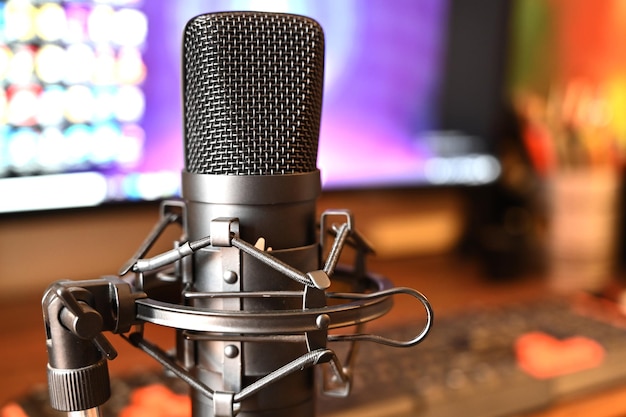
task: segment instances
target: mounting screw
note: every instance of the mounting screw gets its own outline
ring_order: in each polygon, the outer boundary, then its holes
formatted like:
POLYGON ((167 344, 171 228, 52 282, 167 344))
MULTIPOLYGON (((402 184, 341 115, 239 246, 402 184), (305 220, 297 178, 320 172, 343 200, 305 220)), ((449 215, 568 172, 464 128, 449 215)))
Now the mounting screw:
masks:
POLYGON ((223 279, 226 283, 231 284, 232 284, 236 283, 238 279, 238 275, 234 271, 228 270, 229 271, 225 271, 223 275, 223 279))
POLYGON ((239 354, 239 350, 237 346, 233 345, 227 345, 224 349, 224 353, 226 357, 231 358, 231 359, 237 357, 239 354))
POLYGON ((330 316, 326 314, 320 314, 320 315, 316 317, 316 324, 318 328, 323 330, 328 328, 328 327, 330 323, 330 316))

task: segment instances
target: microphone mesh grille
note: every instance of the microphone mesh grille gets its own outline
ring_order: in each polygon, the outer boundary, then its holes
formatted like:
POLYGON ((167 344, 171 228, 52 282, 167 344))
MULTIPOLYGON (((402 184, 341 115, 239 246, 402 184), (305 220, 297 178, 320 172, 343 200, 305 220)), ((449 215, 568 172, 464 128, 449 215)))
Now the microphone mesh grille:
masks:
POLYGON ((226 12, 198 16, 189 22, 185 28, 183 46, 183 61, 186 168, 190 173, 237 175, 277 175, 309 172, 316 170, 317 151, 322 101, 324 54, 324 39, 321 27, 313 20, 302 16, 255 12, 226 12))

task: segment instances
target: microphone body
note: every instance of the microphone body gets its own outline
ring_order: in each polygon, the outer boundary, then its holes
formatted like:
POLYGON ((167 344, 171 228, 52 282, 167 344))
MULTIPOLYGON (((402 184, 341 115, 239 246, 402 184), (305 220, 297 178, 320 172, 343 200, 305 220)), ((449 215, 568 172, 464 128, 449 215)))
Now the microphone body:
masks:
MULTIPOLYGON (((182 180, 183 197, 186 205, 186 235, 191 240, 232 234, 265 250, 295 268, 306 271, 319 270, 321 260, 316 230, 316 201, 320 191, 320 177, 316 165, 322 95, 324 42, 322 30, 314 20, 299 16, 263 13, 220 13, 198 16, 185 27, 183 49, 183 88, 186 160, 182 180)), ((307 344, 280 341, 272 342, 203 340, 202 334, 185 338, 185 361, 198 379, 219 391, 236 392, 307 352, 307 344)), ((236 249, 211 247, 196 252, 186 273, 185 288, 189 293, 302 291, 301 285, 236 249)), ((241 404, 240 416, 313 416, 315 412, 313 368, 291 375, 265 388, 241 404)), ((254 312, 303 309, 301 299, 288 297, 218 298, 193 297, 190 305, 198 308, 254 312)), ((214 416, 216 404, 200 393, 193 393, 193 416, 214 416)))

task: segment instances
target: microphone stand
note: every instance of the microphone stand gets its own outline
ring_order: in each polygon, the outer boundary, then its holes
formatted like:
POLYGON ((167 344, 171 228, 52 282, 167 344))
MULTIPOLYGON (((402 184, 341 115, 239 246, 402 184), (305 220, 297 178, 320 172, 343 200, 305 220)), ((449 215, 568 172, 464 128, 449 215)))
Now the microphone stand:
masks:
POLYGON ((143 258, 168 225, 185 223, 185 204, 178 201, 162 202, 160 219, 139 249, 116 275, 82 281, 58 281, 48 288, 42 302, 47 339, 48 363, 48 381, 51 405, 54 409, 67 412, 73 416, 95 417, 100 415, 99 407, 111 397, 107 362, 118 355, 102 332, 117 334, 156 360, 166 369, 186 382, 197 395, 203 395, 213 406, 214 417, 235 417, 243 404, 259 391, 289 375, 317 365, 324 365, 323 394, 344 397, 349 394, 356 342, 367 341, 398 347, 409 347, 422 342, 432 326, 433 312, 428 300, 416 290, 394 286, 385 278, 369 274, 365 271, 365 256, 373 250, 356 230, 351 213, 344 210, 331 210, 322 214, 320 225, 320 244, 322 253, 329 252, 321 270, 302 272, 238 237, 238 219, 213 219, 212 235, 192 242, 175 242, 174 249, 150 258, 143 258), (226 358, 238 356, 237 342, 291 342, 306 345, 306 353, 237 391, 212 389, 191 373, 191 339, 230 341, 224 353, 226 358), (302 291, 224 292, 201 293, 190 290, 190 261, 194 253, 206 248, 228 252, 225 256, 247 254, 302 285, 302 291), (411 340, 399 341, 361 332, 364 323, 383 316, 392 308, 392 296, 405 293, 417 299, 425 311, 426 323, 411 340), (302 310, 253 311, 213 310, 190 306, 189 300, 200 298, 242 299, 255 297, 297 297, 301 299, 302 310), (177 347, 175 357, 144 338, 142 323, 153 323, 177 329, 177 347), (338 261, 345 244, 356 248, 355 266, 351 269, 339 267, 338 261), (328 342, 350 342, 347 365, 343 365, 333 350, 328 347, 328 342), (358 292, 330 292, 331 280, 345 282, 358 292), (328 330, 357 325, 357 333, 330 335, 328 330), (340 225, 330 224, 330 218, 344 218, 340 225), (326 248, 327 235, 335 236, 331 246, 326 248))

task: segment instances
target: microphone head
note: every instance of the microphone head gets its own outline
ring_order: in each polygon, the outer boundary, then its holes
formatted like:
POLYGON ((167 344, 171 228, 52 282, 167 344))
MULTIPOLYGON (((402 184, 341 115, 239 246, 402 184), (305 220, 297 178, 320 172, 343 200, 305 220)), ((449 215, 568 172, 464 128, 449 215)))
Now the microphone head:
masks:
POLYGON ((184 32, 183 49, 183 92, 186 171, 198 174, 245 175, 278 175, 304 173, 316 170, 317 153, 322 103, 324 52, 324 36, 320 24, 309 18, 295 15, 257 12, 225 12, 197 16, 188 22, 184 32))

